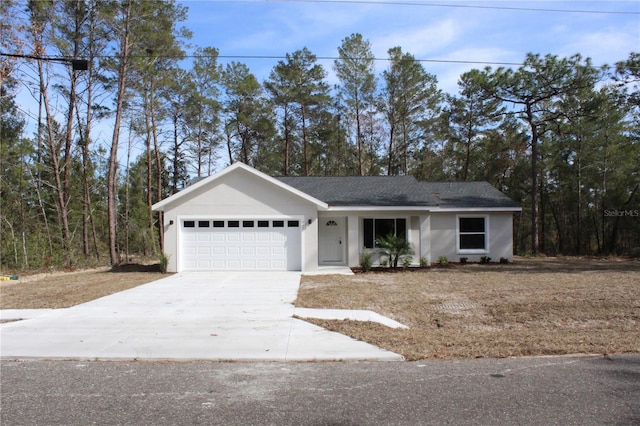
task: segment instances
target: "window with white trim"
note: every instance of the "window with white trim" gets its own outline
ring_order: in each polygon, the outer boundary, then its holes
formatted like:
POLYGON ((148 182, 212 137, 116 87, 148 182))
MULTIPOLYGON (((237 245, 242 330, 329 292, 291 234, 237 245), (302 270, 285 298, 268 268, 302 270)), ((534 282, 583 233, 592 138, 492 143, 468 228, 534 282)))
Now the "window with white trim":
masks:
POLYGON ((458 216, 458 250, 462 253, 484 253, 488 251, 487 217, 483 216, 470 217, 464 217, 458 216))
POLYGON ((390 234, 406 238, 406 218, 365 218, 363 222, 364 248, 374 248, 375 242, 377 240, 385 237, 390 234))

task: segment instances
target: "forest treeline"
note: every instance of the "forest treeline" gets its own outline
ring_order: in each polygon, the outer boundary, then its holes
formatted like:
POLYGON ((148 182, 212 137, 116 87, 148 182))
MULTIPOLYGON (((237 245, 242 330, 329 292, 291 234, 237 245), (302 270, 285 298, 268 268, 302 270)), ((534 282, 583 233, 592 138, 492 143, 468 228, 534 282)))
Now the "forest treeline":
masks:
POLYGON ((474 69, 460 76, 457 94, 444 93, 423 63, 399 46, 389 48, 387 62, 375 59, 369 42, 361 33, 344 37, 328 70, 307 47, 285 55, 261 82, 242 61, 220 63, 216 47, 196 47, 186 56, 190 33, 180 25, 187 19, 188 8, 171 1, 99 0, 29 1, 0 1, 1 50, 0 61, 0 198, 0 266, 2 270, 105 263, 118 264, 135 255, 158 256, 162 242, 162 218, 150 209, 153 203, 183 188, 194 178, 210 175, 225 165, 239 160, 271 175, 412 175, 423 181, 487 181, 521 204, 523 211, 514 218, 514 246, 518 254, 640 254, 640 53, 634 51, 614 65, 598 66, 578 54, 568 57, 528 53, 521 66, 474 69), (74 70, 71 58, 88 59, 88 70, 74 70), (330 71, 337 84, 328 83, 330 71), (37 108, 25 107, 25 98, 37 108))

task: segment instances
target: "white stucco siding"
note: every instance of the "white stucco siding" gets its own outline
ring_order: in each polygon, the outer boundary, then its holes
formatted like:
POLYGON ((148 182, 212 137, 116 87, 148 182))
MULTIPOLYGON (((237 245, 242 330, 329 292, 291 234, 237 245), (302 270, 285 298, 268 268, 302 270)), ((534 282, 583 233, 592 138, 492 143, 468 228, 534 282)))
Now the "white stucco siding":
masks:
POLYGON ((180 269, 180 220, 194 218, 210 219, 223 218, 254 219, 265 218, 293 218, 301 221, 301 265, 303 271, 317 269, 317 238, 317 226, 313 226, 317 217, 317 206, 291 193, 268 182, 258 179, 253 175, 243 170, 236 170, 235 172, 222 177, 211 184, 190 193, 165 207, 165 238, 164 251, 169 257, 168 271, 176 272, 180 269))
POLYGON ((490 226, 491 250, 490 255, 493 261, 498 261, 502 258, 507 258, 510 262, 513 261, 513 213, 509 212, 502 213, 491 213, 490 226))
POLYGON ((471 262, 478 262, 482 256, 490 256, 492 261, 496 262, 503 258, 513 261, 512 227, 513 217, 511 212, 449 212, 445 213, 435 213, 431 215, 431 262, 435 264, 440 256, 446 256, 449 261, 457 262, 464 256, 471 262), (472 253, 459 249, 458 236, 458 219, 460 217, 484 217, 487 222, 486 237, 486 250, 472 253))
MULTIPOLYGON (((413 264, 417 265, 423 251, 420 235, 421 235, 421 217, 417 215, 415 211, 390 210, 386 211, 346 211, 341 209, 339 214, 331 211, 325 212, 320 212, 320 217, 324 218, 339 215, 347 218, 347 228, 346 232, 347 240, 347 258, 346 262, 349 267, 356 267, 360 266, 360 258, 364 250, 364 239, 363 218, 369 218, 377 219, 380 218, 402 218, 406 219, 407 235, 410 245, 414 251, 413 260, 413 264)), ((376 265, 380 258, 374 249, 374 255, 372 260, 376 265)))
POLYGON ((433 213, 430 219, 430 231, 431 263, 437 262, 440 256, 446 256, 448 260, 455 262, 462 256, 457 253, 456 246, 456 218, 455 214, 445 213, 447 214, 439 214, 433 213))

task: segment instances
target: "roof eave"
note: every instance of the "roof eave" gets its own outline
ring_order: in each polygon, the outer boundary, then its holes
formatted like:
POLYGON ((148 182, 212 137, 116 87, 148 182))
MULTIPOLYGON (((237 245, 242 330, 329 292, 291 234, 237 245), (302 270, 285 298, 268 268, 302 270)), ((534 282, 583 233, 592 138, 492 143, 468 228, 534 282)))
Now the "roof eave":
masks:
POLYGON ((517 207, 450 207, 428 206, 329 206, 328 211, 333 212, 356 211, 368 212, 393 211, 407 211, 443 213, 448 212, 521 212, 523 208, 517 207))

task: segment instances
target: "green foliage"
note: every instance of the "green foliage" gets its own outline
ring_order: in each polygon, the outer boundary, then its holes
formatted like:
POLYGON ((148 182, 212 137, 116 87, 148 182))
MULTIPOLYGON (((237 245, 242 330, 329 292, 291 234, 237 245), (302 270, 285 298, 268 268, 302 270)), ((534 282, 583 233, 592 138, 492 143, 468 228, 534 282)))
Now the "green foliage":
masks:
POLYGON ((403 174, 408 174, 413 165, 413 158, 409 154, 417 149, 418 141, 428 139, 428 133, 433 126, 431 124, 437 115, 442 94, 437 87, 437 80, 435 76, 427 73, 422 64, 412 55, 408 53, 403 53, 400 47, 389 48, 390 69, 382 73, 385 84, 378 101, 379 107, 385 115, 385 119, 390 130, 389 139, 387 143, 387 171, 388 175, 403 174))
POLYGON ((445 256, 439 256, 438 259, 438 264, 441 266, 447 266, 449 262, 447 257, 445 256))
MULTIPOLYGON (((400 46, 388 49, 389 61, 377 85, 372 45, 359 33, 343 39, 333 66, 339 83, 332 99, 326 72, 308 48, 286 54, 263 84, 242 62, 220 66, 216 47, 196 47, 191 69, 180 68, 188 33, 180 28, 188 10, 176 2, 4 2, 0 8, 8 46, 58 53, 63 57, 74 57, 76 50, 92 58, 90 74, 45 64, 43 93, 33 95, 43 103, 27 113, 36 116, 43 111, 40 129, 25 128, 23 114, 14 102, 30 85, 16 83, 24 77, 38 87, 38 75, 11 58, 1 58, 0 115, 0 267, 13 269, 89 265, 105 259, 111 224, 117 225, 115 243, 121 254, 158 255, 160 238, 157 216, 149 213, 149 205, 185 186, 190 177, 211 175, 216 164, 242 161, 272 175, 332 175, 407 174, 423 180, 458 181, 486 180, 523 206, 514 221, 514 246, 516 253, 611 254, 637 254, 640 243, 640 221, 623 213, 640 211, 638 167, 640 160, 640 98, 639 73, 640 53, 634 52, 610 69, 598 69, 581 56, 526 55, 522 66, 468 71, 460 76, 459 92, 443 98, 434 76, 400 46), (151 157, 124 161, 128 143, 144 151, 150 146, 151 157), (96 134, 104 124, 115 130, 112 140, 96 134), (75 101, 68 111, 66 102, 73 94, 75 101), (220 151, 229 157, 216 158, 220 151), (114 117, 122 118, 116 127, 114 117)), ((391 247, 380 264, 395 266, 406 257, 391 247)))
POLYGON ((460 261, 461 264, 466 264, 468 262, 468 258, 466 257, 461 257, 459 261, 460 261))
POLYGON ((491 257, 487 256, 482 256, 480 259, 480 263, 483 264, 489 264, 491 261, 491 257))
POLYGON ((426 258, 424 257, 420 257, 419 262, 420 267, 422 267, 423 268, 428 266, 428 262, 426 258))
POLYGON ((411 256, 406 255, 401 257, 401 262, 403 270, 404 269, 408 269, 411 265, 413 261, 413 260, 412 256, 411 256))
POLYGON ((380 249, 383 254, 389 258, 389 266, 396 268, 401 257, 407 255, 412 255, 413 251, 408 241, 402 236, 398 236, 394 234, 388 234, 387 236, 377 239, 375 245, 380 249))
POLYGON ((507 264, 509 263, 509 259, 504 257, 501 257, 499 261, 500 264, 507 264))
POLYGON ((346 116, 350 118, 347 127, 352 131, 348 133, 354 135, 353 145, 357 147, 357 160, 358 174, 363 175, 371 173, 371 165, 375 163, 375 156, 370 155, 377 150, 374 143, 375 135, 366 138, 362 129, 373 126, 365 126, 364 120, 365 112, 375 104, 376 78, 374 71, 375 65, 375 57, 372 51, 370 42, 364 39, 361 34, 355 33, 344 39, 338 49, 339 58, 334 61, 334 68, 336 75, 340 82, 337 88, 339 100, 343 102, 346 116))
POLYGON ((372 266, 372 254, 371 252, 364 249, 360 257, 360 266, 364 272, 366 272, 370 270, 372 266))
POLYGON ((159 257, 159 265, 161 273, 166 273, 168 268, 169 260, 170 258, 166 253, 162 252, 159 257))

